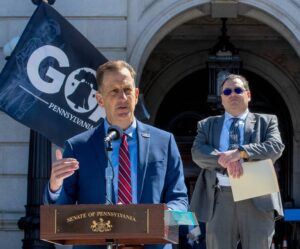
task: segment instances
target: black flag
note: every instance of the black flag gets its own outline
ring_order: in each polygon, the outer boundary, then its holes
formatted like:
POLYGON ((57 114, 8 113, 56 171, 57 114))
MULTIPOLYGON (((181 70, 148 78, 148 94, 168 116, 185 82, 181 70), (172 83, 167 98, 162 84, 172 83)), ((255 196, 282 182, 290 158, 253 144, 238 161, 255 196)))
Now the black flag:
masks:
POLYGON ((108 60, 63 17, 49 5, 42 2, 35 11, 24 31, 17 45, 1 73, 0 78, 0 108, 14 119, 47 137, 50 141, 62 147, 64 142, 68 138, 85 130, 97 126, 105 112, 97 105, 95 94, 97 89, 95 74, 97 67, 108 60))

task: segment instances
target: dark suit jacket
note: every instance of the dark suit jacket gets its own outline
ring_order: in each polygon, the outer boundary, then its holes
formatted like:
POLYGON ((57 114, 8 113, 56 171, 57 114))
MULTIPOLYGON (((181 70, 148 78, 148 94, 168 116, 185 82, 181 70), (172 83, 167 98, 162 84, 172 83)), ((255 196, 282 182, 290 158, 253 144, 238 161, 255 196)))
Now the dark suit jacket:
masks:
MULTIPOLYGON (((176 210, 186 211, 188 203, 186 188, 184 181, 183 167, 180 155, 173 135, 169 133, 137 121, 138 157, 138 169, 137 182, 138 203, 147 203, 151 204, 166 203, 169 208, 176 210)), ((105 137, 104 125, 102 124, 97 127, 76 136, 66 141, 64 153, 64 158, 69 157, 77 158, 80 168, 71 176, 65 179, 63 184, 63 188, 59 198, 54 204, 105 204, 105 197, 106 193, 105 188, 105 169, 107 165, 105 154, 104 135, 105 137)), ((45 203, 51 203, 47 190, 45 196, 45 203)))
MULTIPOLYGON (((195 212, 199 220, 205 222, 209 221, 212 217, 214 208, 215 192, 215 188, 213 187, 216 183, 216 172, 223 168, 217 163, 218 157, 216 153, 219 147, 221 133, 224 120, 224 115, 222 116, 209 117, 203 120, 198 123, 198 133, 195 139, 192 149, 192 158, 202 169, 197 180, 190 207, 191 211, 195 212)), ((249 160, 261 160, 269 158, 274 162, 280 157, 284 149, 278 128, 277 117, 273 115, 248 113, 245 123, 244 144, 243 146, 249 157, 249 160)), ((278 215, 282 216, 283 212, 281 200, 279 192, 274 194, 257 197, 252 199, 257 208, 265 211, 276 210, 278 215)))

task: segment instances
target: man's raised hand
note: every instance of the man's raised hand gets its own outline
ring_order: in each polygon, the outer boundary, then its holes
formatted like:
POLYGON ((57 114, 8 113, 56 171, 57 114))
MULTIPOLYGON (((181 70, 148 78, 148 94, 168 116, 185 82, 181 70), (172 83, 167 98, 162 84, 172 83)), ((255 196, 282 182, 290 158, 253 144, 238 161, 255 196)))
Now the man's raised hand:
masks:
POLYGON ((58 148, 56 151, 56 161, 52 163, 51 175, 50 180, 50 189, 53 193, 59 190, 63 183, 63 180, 68 177, 74 174, 74 173, 78 168, 79 170, 79 163, 76 159, 72 158, 63 158, 62 153, 58 148))

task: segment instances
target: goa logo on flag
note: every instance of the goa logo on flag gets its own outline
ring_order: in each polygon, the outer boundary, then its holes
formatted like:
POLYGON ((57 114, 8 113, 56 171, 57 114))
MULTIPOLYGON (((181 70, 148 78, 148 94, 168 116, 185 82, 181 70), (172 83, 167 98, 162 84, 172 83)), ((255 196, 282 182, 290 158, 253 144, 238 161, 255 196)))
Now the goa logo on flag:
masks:
POLYGON ((95 108, 97 106, 96 95, 96 90, 92 87, 96 84, 95 71, 89 68, 82 68, 74 71, 70 74, 66 82, 65 87, 65 96, 68 104, 70 108, 77 112, 83 113, 88 112, 95 108))
MULTIPOLYGON (((95 109, 95 110, 88 118, 96 123, 104 114, 104 111, 101 107, 97 106, 96 96, 96 89, 94 88, 96 84, 95 70, 85 67, 74 70, 68 77, 65 84, 64 91, 65 100, 70 108, 77 113, 85 113, 95 109)), ((39 68, 43 60, 44 60, 48 57, 52 57, 57 60, 59 67, 70 67, 67 55, 59 48, 49 45, 45 45, 35 50, 28 59, 27 68, 27 74, 33 86, 43 93, 52 94, 58 93, 61 89, 65 80, 66 76, 52 66, 49 67, 45 75, 51 79, 51 83, 42 79, 39 73, 39 68)), ((58 107, 54 104, 50 103, 50 108, 52 109, 58 107)))

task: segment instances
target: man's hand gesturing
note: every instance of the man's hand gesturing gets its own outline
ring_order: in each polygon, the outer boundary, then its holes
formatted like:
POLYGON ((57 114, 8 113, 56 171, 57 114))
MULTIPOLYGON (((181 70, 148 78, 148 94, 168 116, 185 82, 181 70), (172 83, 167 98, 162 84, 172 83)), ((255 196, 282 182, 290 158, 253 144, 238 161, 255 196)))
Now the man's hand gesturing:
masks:
POLYGON ((56 161, 52 163, 52 167, 50 181, 50 189, 52 192, 56 192, 62 186, 63 182, 64 179, 72 175, 78 168, 79 170, 79 163, 76 159, 72 158, 64 158, 62 157, 62 153, 58 148, 56 151, 56 161))

